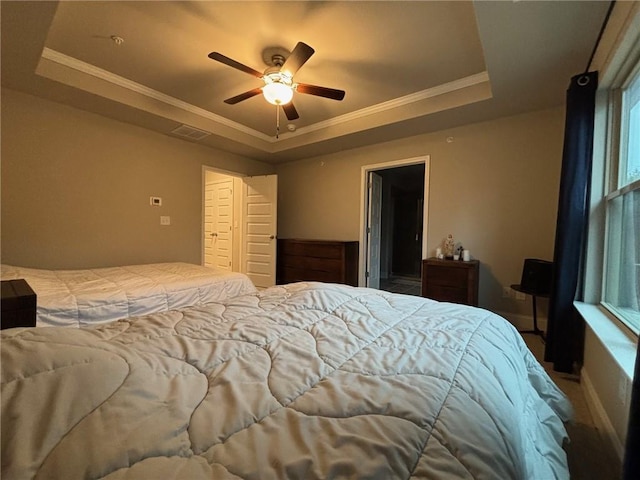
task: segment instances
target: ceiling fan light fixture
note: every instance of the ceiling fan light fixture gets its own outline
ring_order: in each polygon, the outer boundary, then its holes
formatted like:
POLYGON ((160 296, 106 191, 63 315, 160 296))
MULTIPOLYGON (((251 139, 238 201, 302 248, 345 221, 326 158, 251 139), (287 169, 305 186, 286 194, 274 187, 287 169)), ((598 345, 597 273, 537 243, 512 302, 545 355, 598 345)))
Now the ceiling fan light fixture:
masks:
MULTIPOLYGON (((263 59, 268 66, 264 73, 258 71, 226 56, 218 52, 211 52, 207 57, 262 80, 264 85, 223 100, 226 104, 233 105, 253 97, 262 93, 267 102, 277 106, 281 106, 284 113, 289 121, 298 119, 299 115, 292 101, 293 92, 327 98, 339 101, 344 100, 345 91, 320 86, 300 83, 294 83, 293 78, 296 73, 309 59, 314 53, 314 49, 303 42, 298 42, 295 47, 290 53, 281 47, 269 47, 263 51, 263 59)), ((276 108, 277 115, 281 114, 280 109, 276 108)))
POLYGON ((291 79, 286 76, 279 73, 275 73, 273 74, 268 74, 263 77, 265 85, 262 89, 264 98, 270 103, 274 105, 286 105, 292 100, 293 94, 293 87, 291 79))

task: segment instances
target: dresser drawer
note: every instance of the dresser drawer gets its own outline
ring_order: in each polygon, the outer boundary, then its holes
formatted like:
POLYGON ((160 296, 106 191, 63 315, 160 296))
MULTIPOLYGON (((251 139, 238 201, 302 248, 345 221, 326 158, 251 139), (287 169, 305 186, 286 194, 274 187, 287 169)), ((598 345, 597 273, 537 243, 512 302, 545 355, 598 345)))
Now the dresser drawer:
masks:
POLYGON ((452 286, 436 285, 428 285, 423 294, 424 297, 435 299, 442 301, 456 303, 467 303, 467 289, 452 286))
POLYGON ((315 281, 356 285, 358 281, 358 242, 350 241, 334 241, 291 239, 278 239, 277 268, 277 284, 283 284, 304 281, 315 281))
POLYGON ((295 269, 312 271, 335 272, 340 272, 342 268, 342 260, 338 258, 304 257, 305 256, 287 256, 282 257, 280 264, 285 271, 289 269, 295 269))
POLYGON ((282 278, 286 280, 282 283, 291 283, 305 281, 313 281, 331 283, 343 283, 341 276, 337 273, 332 271, 310 270, 302 268, 290 267, 285 267, 281 272, 282 278))
POLYGON ((445 265, 429 265, 429 274, 426 279, 427 285, 435 287, 437 286, 450 287, 461 289, 466 289, 467 278, 468 274, 468 269, 460 268, 451 268, 445 265))
POLYGON ((343 257, 344 247, 342 244, 332 243, 323 243, 315 241, 307 243, 303 242, 289 242, 285 241, 281 243, 286 243, 285 254, 290 256, 309 257, 319 258, 340 259, 343 257))
POLYGON ((440 301, 466 304, 474 306, 478 306, 478 290, 479 262, 475 260, 464 262, 431 258, 423 261, 422 268, 422 296, 440 301))

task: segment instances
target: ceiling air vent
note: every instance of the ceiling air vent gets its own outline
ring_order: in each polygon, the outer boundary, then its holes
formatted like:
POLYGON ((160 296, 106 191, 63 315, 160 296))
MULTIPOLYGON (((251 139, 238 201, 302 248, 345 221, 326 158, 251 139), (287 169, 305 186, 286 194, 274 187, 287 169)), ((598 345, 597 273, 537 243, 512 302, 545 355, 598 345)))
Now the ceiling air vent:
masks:
POLYGON ((211 132, 204 131, 184 124, 174 129, 171 133, 179 136, 193 140, 199 140, 211 134, 211 132))

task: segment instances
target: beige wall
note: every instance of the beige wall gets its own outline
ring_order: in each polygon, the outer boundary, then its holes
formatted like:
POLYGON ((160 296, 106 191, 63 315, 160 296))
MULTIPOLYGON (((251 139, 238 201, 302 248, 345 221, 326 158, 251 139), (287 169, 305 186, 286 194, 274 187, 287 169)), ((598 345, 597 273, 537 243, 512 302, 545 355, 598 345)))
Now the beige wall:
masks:
POLYGON ((8 89, 2 89, 1 201, 1 251, 3 263, 44 268, 78 268, 167 261, 184 261, 196 263, 201 262, 202 164, 245 174, 272 173, 272 168, 259 162, 204 147, 8 89), (162 207, 150 207, 149 196, 162 196, 162 207), (160 226, 160 215, 171 216, 171 226, 160 226))
MULTIPOLYGON (((2 262, 44 268, 73 268, 175 260, 201 262, 201 205, 202 165, 249 174, 271 173, 271 166, 207 148, 11 90, 2 90, 2 262), (162 207, 151 207, 148 200, 151 195, 163 198, 162 207), (160 226, 159 215, 171 216, 171 226, 160 226)), ((431 155, 428 236, 430 254, 450 232, 481 261, 480 305, 526 321, 531 309, 529 297, 525 302, 502 298, 502 286, 519 282, 523 257, 552 257, 563 126, 563 109, 554 109, 462 127, 288 164, 277 167, 279 179, 278 237, 359 240, 361 166, 425 155, 431 155)), ((546 313, 544 299, 540 315, 546 313)))
MULTIPOLYGON (((358 240, 360 220, 361 166, 426 155, 430 155, 429 215, 427 235, 429 256, 450 232, 481 261, 480 306, 513 315, 515 321, 531 315, 531 300, 502 299, 502 286, 519 282, 524 258, 530 257, 552 259, 553 252, 563 137, 564 109, 556 108, 452 129, 278 166, 279 184, 278 233, 280 238, 358 240)), ((541 316, 546 315, 546 300, 541 301, 541 316)))

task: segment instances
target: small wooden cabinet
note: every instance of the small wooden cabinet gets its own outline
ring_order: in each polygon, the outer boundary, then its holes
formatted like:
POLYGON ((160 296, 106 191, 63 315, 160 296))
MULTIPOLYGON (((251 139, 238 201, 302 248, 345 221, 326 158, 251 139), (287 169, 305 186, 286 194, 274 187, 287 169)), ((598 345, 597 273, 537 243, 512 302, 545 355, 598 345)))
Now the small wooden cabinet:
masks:
POLYGON ((479 260, 465 261, 443 260, 435 258, 430 258, 422 261, 422 296, 436 300, 441 301, 465 304, 474 306, 478 306, 478 294, 479 260))
POLYGON ((36 323, 36 295, 26 281, 22 279, 1 281, 1 297, 0 301, 1 313, 1 329, 17 327, 35 327, 36 323))
POLYGON ((278 239, 277 268, 277 284, 283 284, 304 281, 316 281, 332 283, 339 283, 357 286, 358 280, 358 241, 336 241, 285 239, 278 239))

